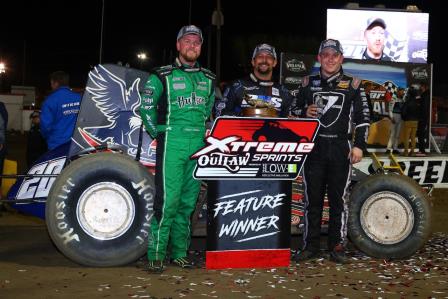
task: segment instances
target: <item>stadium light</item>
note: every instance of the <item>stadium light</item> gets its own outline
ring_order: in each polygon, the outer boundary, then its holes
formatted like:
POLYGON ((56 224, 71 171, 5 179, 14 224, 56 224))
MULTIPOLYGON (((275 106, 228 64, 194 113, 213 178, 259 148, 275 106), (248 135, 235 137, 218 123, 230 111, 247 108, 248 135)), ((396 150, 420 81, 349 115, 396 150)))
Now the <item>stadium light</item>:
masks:
POLYGON ((146 53, 142 52, 137 54, 138 59, 142 60, 146 60, 148 57, 146 53))

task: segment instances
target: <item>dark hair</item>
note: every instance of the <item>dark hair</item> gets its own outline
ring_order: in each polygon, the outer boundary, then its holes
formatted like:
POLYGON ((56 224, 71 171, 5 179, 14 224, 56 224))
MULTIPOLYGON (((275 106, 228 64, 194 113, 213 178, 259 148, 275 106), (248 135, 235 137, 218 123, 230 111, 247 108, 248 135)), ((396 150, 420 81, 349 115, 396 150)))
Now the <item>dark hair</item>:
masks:
POLYGON ((56 82, 61 86, 65 86, 69 85, 69 74, 63 71, 56 71, 50 74, 50 80, 56 82))

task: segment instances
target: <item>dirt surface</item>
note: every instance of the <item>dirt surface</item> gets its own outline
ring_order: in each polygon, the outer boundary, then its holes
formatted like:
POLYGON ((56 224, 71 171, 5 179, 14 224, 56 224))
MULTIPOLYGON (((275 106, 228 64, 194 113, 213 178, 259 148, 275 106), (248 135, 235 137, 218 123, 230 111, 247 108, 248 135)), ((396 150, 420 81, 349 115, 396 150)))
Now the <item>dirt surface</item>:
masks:
MULTIPOLYGON (((203 268, 192 270, 186 270, 170 267, 161 275, 148 274, 135 265, 117 268, 90 268, 77 265, 66 258, 54 247, 48 236, 45 224, 42 220, 11 211, 3 212, 0 221, 0 298, 156 298, 312 298, 334 297, 339 298, 448 298, 448 200, 446 191, 436 190, 434 194, 433 235, 425 247, 410 259, 398 261, 387 261, 372 259, 352 248, 350 252, 350 263, 346 265, 337 265, 329 261, 323 252, 323 258, 316 261, 279 269, 207 270, 203 268)), ((192 249, 201 263, 204 259, 205 238, 195 238, 192 249)))
MULTIPOLYGON (((56 250, 49 238, 44 221, 9 210, 1 212, 0 221, 0 298, 167 298, 262 298, 266 299, 293 298, 448 298, 448 190, 435 190, 433 197, 433 234, 427 245, 410 259, 397 261, 386 261, 369 258, 349 245, 350 264, 344 265, 337 265, 329 261, 324 251, 322 258, 315 261, 298 265, 292 263, 289 268, 267 269, 219 270, 210 271, 203 268, 188 270, 170 267, 161 275, 148 274, 139 268, 135 264, 117 268, 89 268, 73 263, 56 250)), ((205 242, 205 238, 194 238, 192 246, 192 251, 203 267, 205 242)), ((21 155, 22 146, 18 151, 13 151, 11 155, 21 155)))

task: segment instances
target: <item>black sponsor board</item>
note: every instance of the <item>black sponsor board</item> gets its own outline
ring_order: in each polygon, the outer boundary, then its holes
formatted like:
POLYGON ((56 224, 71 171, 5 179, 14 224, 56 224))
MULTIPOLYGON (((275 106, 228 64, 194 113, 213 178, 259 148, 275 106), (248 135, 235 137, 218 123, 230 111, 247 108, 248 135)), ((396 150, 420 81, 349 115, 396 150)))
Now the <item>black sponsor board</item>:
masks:
POLYGON ((291 197, 291 181, 251 181, 228 180, 224 181, 210 181, 208 185, 208 192, 209 196, 207 205, 208 217, 208 230, 215 233, 207 235, 207 250, 267 249, 289 248, 291 215, 290 211, 291 197))
POLYGON ((196 179, 208 179, 207 227, 207 240, 206 267, 210 269, 235 268, 285 267, 289 265, 290 257, 290 243, 292 182, 298 175, 308 154, 314 146, 313 141, 319 127, 319 120, 264 118, 222 117, 217 119, 210 134, 206 139, 206 145, 191 157, 198 160, 194 175, 196 179))

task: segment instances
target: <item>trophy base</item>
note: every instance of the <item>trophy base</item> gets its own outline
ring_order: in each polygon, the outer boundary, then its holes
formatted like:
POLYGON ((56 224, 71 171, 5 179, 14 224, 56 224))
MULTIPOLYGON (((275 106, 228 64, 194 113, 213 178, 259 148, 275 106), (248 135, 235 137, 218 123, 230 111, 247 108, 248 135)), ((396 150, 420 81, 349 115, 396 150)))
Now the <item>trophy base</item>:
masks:
POLYGON ((277 117, 277 111, 273 108, 263 108, 247 107, 242 110, 242 115, 245 117, 277 117))

